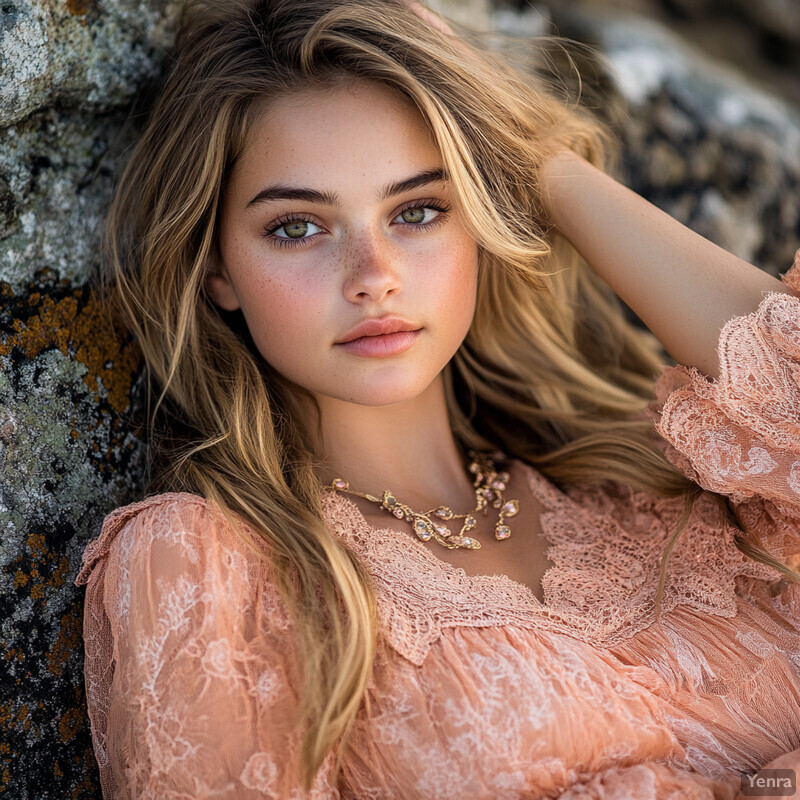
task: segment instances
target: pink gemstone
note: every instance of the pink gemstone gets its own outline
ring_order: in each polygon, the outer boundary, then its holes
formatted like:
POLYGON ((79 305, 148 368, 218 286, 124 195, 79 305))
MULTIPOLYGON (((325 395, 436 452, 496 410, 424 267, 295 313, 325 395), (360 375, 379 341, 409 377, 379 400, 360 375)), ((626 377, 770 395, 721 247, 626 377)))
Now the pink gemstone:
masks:
POLYGON ((503 481, 499 480, 495 480, 492 484, 493 488, 499 491, 502 491, 506 489, 506 485, 503 481))
POLYGON ((335 479, 334 482, 334 486, 339 489, 347 489, 349 485, 347 481, 342 479, 335 479))
POLYGON ((402 509, 398 507, 391 512, 396 516, 396 517, 402 519, 404 515, 404 513, 402 509))
POLYGON ((518 513, 519 508, 517 502, 512 500, 505 503, 502 507, 503 513, 507 516, 513 516, 518 513))
POLYGON ((500 540, 507 539, 511 534, 511 529, 507 526, 502 525, 497 527, 495 531, 495 535, 496 539, 500 540))

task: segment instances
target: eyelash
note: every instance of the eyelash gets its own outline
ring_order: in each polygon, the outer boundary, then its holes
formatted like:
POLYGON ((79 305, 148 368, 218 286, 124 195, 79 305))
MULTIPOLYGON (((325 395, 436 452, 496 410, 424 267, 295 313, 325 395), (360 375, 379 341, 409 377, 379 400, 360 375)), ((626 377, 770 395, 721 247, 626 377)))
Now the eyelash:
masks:
MULTIPOLYGON (((317 225, 314 220, 302 215, 295 215, 289 214, 278 218, 272 223, 264 228, 264 238, 268 239, 275 245, 281 247, 296 247, 306 245, 313 236, 294 239, 274 236, 274 232, 285 225, 294 222, 305 222, 317 225)), ((431 222, 414 224, 407 223, 408 226, 419 230, 428 230, 446 221, 446 215, 450 210, 450 206, 433 200, 419 200, 407 202, 393 215, 396 217, 408 210, 419 208, 431 209, 440 212, 431 222)))

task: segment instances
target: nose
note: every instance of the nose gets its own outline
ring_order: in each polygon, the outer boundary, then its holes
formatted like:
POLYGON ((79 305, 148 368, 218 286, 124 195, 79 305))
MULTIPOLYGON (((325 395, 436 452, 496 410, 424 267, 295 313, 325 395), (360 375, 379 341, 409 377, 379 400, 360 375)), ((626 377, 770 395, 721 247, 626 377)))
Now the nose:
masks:
POLYGON ((354 303, 374 302, 378 303, 387 297, 398 293, 401 289, 400 268, 400 254, 397 247, 378 232, 369 232, 352 241, 345 257, 347 260, 343 292, 347 300, 354 303))

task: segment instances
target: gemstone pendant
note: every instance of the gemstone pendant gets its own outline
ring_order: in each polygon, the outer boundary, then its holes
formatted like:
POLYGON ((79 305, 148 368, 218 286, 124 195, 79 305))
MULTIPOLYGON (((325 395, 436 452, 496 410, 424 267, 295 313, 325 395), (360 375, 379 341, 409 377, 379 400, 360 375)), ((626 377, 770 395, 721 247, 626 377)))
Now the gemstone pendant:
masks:
POLYGON ((459 536, 455 536, 447 540, 457 546, 473 550, 480 549, 481 545, 478 541, 469 537, 459 536))
POLYGON ((434 523, 433 525, 434 529, 438 535, 444 538, 451 537, 452 533, 448 528, 440 523, 434 523))
POLYGON ((502 540, 507 539, 511 535, 511 531, 509 527, 504 525, 498 525, 495 530, 495 536, 497 540, 502 540))
POLYGON ((427 542, 433 535, 433 530, 431 524, 424 519, 418 517, 414 523, 414 528, 415 532, 420 539, 427 542))
POLYGON ((337 489, 341 490, 345 490, 349 489, 349 482, 340 478, 338 478, 333 481, 333 486, 337 489))
POLYGON ((517 514, 519 510, 518 501, 516 500, 510 500, 503 504, 502 509, 502 513, 506 516, 513 516, 517 514))

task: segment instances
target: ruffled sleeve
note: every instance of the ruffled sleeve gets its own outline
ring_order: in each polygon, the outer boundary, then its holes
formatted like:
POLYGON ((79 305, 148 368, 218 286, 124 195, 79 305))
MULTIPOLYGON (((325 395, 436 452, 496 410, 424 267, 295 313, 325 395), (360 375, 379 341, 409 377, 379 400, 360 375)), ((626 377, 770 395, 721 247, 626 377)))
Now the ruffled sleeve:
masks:
MULTIPOLYGON (((657 430, 668 444, 666 456, 703 488, 729 496, 744 526, 757 535, 765 547, 791 566, 800 568, 800 300, 794 293, 767 293, 754 313, 729 320, 721 330, 718 347, 720 372, 718 380, 709 379, 694 368, 672 367, 663 372, 655 386, 656 401, 651 407, 657 430)), ((783 280, 788 289, 800 296, 800 253, 783 280)))
MULTIPOLYGON (((87 699, 104 798, 117 800, 137 798, 234 800, 306 797, 299 787, 296 732, 290 727, 298 696, 297 677, 290 623, 281 600, 257 558, 248 550, 220 513, 201 498, 183 494, 163 496, 117 511, 107 519, 100 537, 88 547, 77 583, 86 583, 85 624, 87 699)), ((330 757, 318 774, 310 798, 339 798, 339 792, 330 784, 330 757)))

